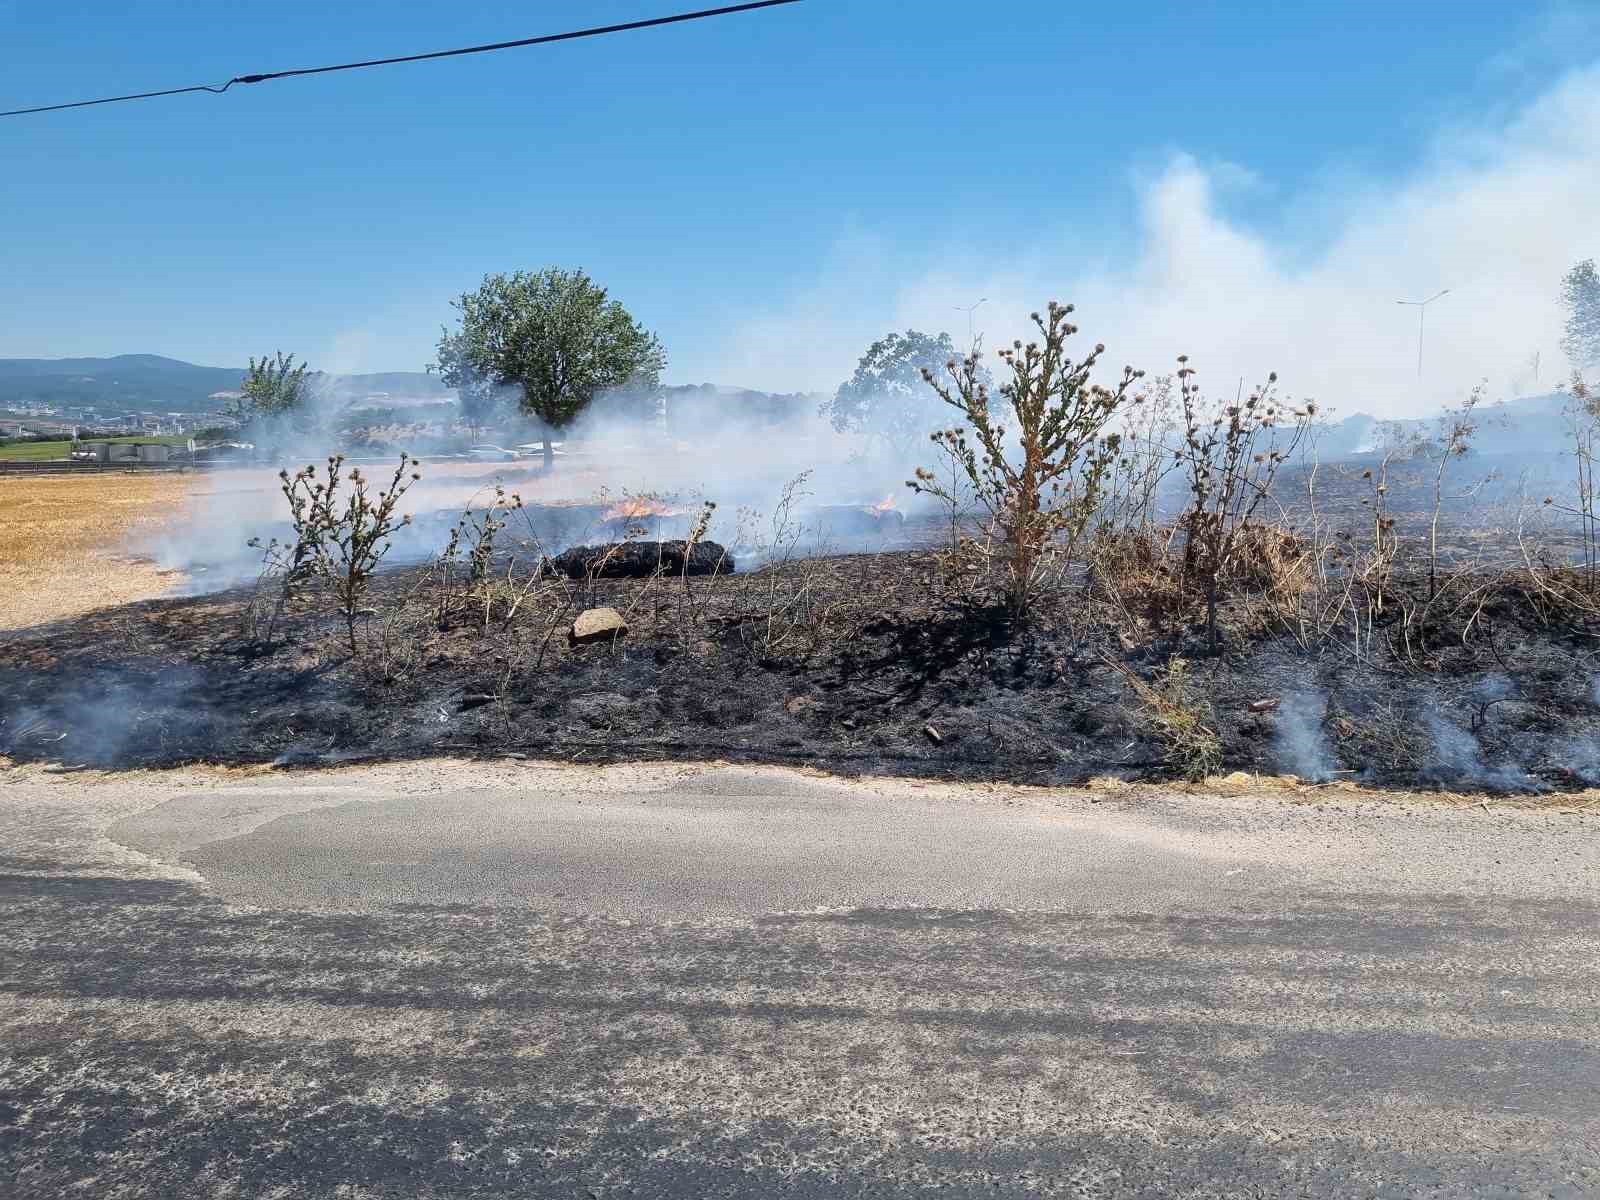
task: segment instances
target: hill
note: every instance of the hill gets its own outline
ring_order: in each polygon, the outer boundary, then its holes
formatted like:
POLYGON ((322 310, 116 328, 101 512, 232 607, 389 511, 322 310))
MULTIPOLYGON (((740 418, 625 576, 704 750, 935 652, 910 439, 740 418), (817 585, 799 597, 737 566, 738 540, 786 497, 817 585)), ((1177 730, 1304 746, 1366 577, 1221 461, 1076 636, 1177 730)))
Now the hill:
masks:
MULTIPOLYGON (((207 367, 153 354, 129 354, 103 358, 29 359, 0 359, 0 409, 46 405, 54 407, 91 407, 106 412, 137 410, 192 412, 217 408, 213 395, 238 389, 245 367, 207 367)), ((452 394, 436 377, 418 372, 388 372, 326 377, 325 381, 342 399, 357 400, 383 393, 397 399, 443 398, 452 394)))
MULTIPOLYGON (((1554 392, 1480 405, 1475 413, 1479 434, 1473 439, 1473 455, 1487 458, 1557 456, 1569 454, 1572 447, 1563 411, 1569 398, 1564 392, 1554 392)), ((1316 442, 1320 455, 1327 461, 1373 453, 1387 443, 1438 437, 1441 416, 1384 420, 1359 412, 1323 428, 1316 442)))

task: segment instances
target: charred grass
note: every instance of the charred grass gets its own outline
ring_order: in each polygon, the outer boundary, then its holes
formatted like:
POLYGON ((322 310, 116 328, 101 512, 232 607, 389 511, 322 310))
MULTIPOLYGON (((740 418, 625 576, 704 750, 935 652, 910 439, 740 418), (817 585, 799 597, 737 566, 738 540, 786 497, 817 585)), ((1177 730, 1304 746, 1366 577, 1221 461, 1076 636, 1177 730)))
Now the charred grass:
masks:
POLYGON ((374 577, 354 658, 325 598, 313 591, 294 600, 270 646, 245 634, 250 591, 128 604, 6 636, 0 668, 0 751, 16 759, 116 768, 199 762, 296 764, 451 753, 586 761, 700 759, 795 763, 845 773, 886 773, 1060 784, 1109 775, 1160 780, 1239 770, 1391 786, 1516 791, 1583 787, 1600 779, 1600 644, 1591 614, 1552 602, 1523 572, 1457 569, 1431 600, 1417 575, 1394 575, 1381 614, 1355 608, 1306 637, 1306 610, 1330 601, 1305 547, 1265 538, 1257 562, 1221 604, 1222 653, 1209 654, 1202 606, 1176 579, 1172 552, 1133 545, 1046 590, 1026 620, 1012 619, 982 564, 927 550, 805 558, 735 575, 537 583, 488 580, 469 602, 442 601, 433 568, 390 569, 374 577), (581 608, 615 607, 629 631, 608 644, 572 645, 565 634, 581 608))

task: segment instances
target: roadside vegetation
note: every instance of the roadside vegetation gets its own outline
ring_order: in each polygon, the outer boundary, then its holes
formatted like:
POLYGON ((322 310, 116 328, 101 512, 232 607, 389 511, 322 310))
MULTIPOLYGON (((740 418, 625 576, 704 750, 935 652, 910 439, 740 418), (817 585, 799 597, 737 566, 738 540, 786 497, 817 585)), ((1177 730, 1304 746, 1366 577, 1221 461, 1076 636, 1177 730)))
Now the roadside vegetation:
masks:
MULTIPOLYGON (((906 537, 890 505, 828 506, 803 469, 763 508, 718 509, 714 495, 605 494, 586 504, 534 504, 498 485, 419 531, 406 499, 419 474, 409 457, 370 479, 335 457, 281 476, 290 536, 261 545, 261 577, 249 597, 183 633, 198 639, 218 687, 261 700, 250 712, 255 747, 276 752, 314 736, 292 687, 322 686, 331 744, 604 756, 725 754, 1054 782, 1106 773, 1196 778, 1227 770, 1514 790, 1600 785, 1600 531, 1593 468, 1599 410, 1581 370, 1568 384, 1572 484, 1549 496, 1478 474, 1472 450, 1497 415, 1478 389, 1419 435, 1390 430, 1361 462, 1320 460, 1324 412, 1269 371, 1255 390, 1208 396, 1196 361, 1184 356, 1165 374, 1103 366, 1109 350, 1080 336, 1072 306, 1052 302, 1034 317, 1036 338, 1001 349, 992 376, 977 345, 958 355, 948 337, 906 333, 874 343, 837 397, 832 416, 879 448, 921 425, 924 462, 907 486, 939 503, 906 537), (394 540, 431 531, 430 558, 381 571, 394 540), (227 682, 242 670, 281 703, 227 682), (868 379, 895 383, 875 401, 868 379)), ((441 370, 479 372, 536 414, 552 430, 584 408, 583 390, 539 390, 583 338, 617 351, 610 379, 636 379, 659 367, 659 346, 580 275, 504 278, 463 308, 463 328, 440 339, 441 370), (589 332, 552 331, 540 306, 570 288, 584 295, 589 332)))

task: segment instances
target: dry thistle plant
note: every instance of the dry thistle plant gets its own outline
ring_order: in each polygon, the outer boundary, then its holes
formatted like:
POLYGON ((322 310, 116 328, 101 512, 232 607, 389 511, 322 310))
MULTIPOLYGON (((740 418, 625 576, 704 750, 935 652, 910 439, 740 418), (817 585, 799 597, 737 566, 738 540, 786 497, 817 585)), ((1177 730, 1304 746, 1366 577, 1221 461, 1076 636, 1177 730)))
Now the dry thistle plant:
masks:
POLYGON ((1097 524, 1099 528, 1117 539, 1129 535, 1154 541, 1162 538, 1157 503, 1163 481, 1180 465, 1176 457, 1177 403, 1174 375, 1161 375, 1148 380, 1143 403, 1131 410, 1122 430, 1121 452, 1112 467, 1097 524))
POLYGON ((1439 419, 1437 443, 1429 452, 1436 462, 1433 484, 1433 502, 1429 538, 1429 601, 1438 595, 1438 533, 1443 501, 1443 488, 1445 471, 1450 462, 1467 454, 1479 428, 1476 412, 1484 397, 1487 385, 1486 380, 1473 388, 1470 394, 1458 407, 1446 410, 1439 419))
POLYGON ((817 570, 801 545, 814 532, 799 519, 800 503, 812 494, 807 489, 812 472, 807 469, 786 483, 773 510, 764 521, 761 514, 749 508, 740 509, 737 543, 761 563, 760 569, 741 577, 739 633, 747 649, 760 660, 776 660, 796 651, 815 624, 817 570))
MULTIPOLYGON (((286 470, 280 471, 281 490, 289 505, 294 541, 280 544, 275 538, 264 549, 281 574, 282 588, 274 626, 295 587, 316 576, 324 579, 333 593, 345 623, 351 657, 360 655, 355 626, 371 578, 390 549, 392 533, 411 522, 411 516, 398 514, 398 507, 407 490, 422 477, 414 469, 416 461, 402 451, 396 470, 387 484, 376 489, 358 467, 343 475, 344 456, 335 454, 327 459, 325 478, 319 478, 316 466, 310 465, 292 475, 286 470)), ((258 538, 248 544, 260 547, 258 538)))
POLYGON ((452 527, 449 538, 436 563, 438 590, 436 609, 439 627, 446 627, 458 596, 454 584, 464 550, 466 576, 460 598, 481 613, 481 628, 486 631, 491 623, 496 599, 508 606, 515 602, 516 590, 513 579, 501 581, 492 577, 499 536, 514 514, 525 507, 519 494, 506 492, 498 483, 488 504, 476 511, 469 504, 452 527))
MULTIPOLYGON (((1121 435, 1106 431, 1125 404, 1143 399, 1131 391, 1143 372, 1125 366, 1120 383, 1109 389, 1090 380, 1105 347, 1098 344, 1083 359, 1075 361, 1066 353, 1066 342, 1079 328, 1069 320, 1074 307, 1051 301, 1045 315, 1030 314, 1043 341, 1015 342, 999 354, 1011 374, 999 391, 1015 423, 1016 449, 1010 444, 1007 428, 993 415, 977 352, 946 363, 947 382, 925 368, 924 377, 943 401, 960 412, 971 428, 955 427, 930 435, 960 468, 1003 541, 1006 572, 1006 602, 1014 617, 1024 617, 1056 551, 1067 564, 1096 511, 1107 475, 1120 454, 1121 435)), ((918 468, 909 488, 954 504, 951 490, 930 470, 918 468)))
POLYGON ((1276 473, 1293 453, 1316 411, 1312 402, 1296 410, 1276 400, 1276 373, 1246 399, 1218 407, 1209 417, 1203 414, 1200 393, 1186 355, 1179 358, 1178 380, 1185 439, 1175 455, 1186 467, 1191 501, 1183 519, 1185 532, 1184 577, 1200 587, 1206 603, 1206 630, 1212 654, 1218 652, 1217 606, 1220 588, 1240 567, 1258 509, 1268 499, 1276 473))
POLYGON ((1584 589, 1592 595, 1600 584, 1600 516, 1597 512, 1595 470, 1597 437, 1600 433, 1600 398, 1587 383, 1582 373, 1575 370, 1570 381, 1564 413, 1575 462, 1576 505, 1561 504, 1552 497, 1545 497, 1544 506, 1577 519, 1579 523, 1583 561, 1582 581, 1584 589))

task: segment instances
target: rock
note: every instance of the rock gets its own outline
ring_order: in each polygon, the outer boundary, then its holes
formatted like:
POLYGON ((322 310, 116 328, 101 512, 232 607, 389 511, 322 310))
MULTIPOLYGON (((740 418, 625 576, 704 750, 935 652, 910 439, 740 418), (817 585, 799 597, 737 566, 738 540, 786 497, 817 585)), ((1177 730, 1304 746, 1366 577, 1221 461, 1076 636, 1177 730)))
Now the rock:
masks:
POLYGON ((634 541, 595 546, 575 546, 547 560, 549 567, 557 573, 575 580, 589 578, 645 578, 660 570, 666 573, 696 576, 733 573, 734 558, 722 545, 707 540, 692 544, 680 540, 670 541, 634 541))
POLYGON ((820 702, 808 695, 800 695, 792 697, 785 701, 785 710, 791 715, 799 716, 806 712, 820 707, 820 702))
POLYGON ((585 610, 576 617, 569 635, 570 643, 580 645, 612 641, 626 635, 628 627, 621 615, 614 608, 602 607, 585 610))

